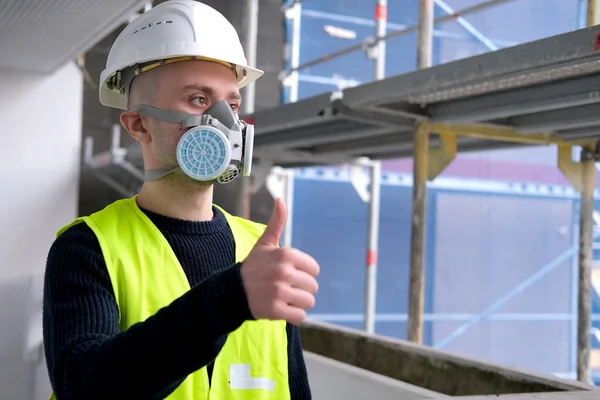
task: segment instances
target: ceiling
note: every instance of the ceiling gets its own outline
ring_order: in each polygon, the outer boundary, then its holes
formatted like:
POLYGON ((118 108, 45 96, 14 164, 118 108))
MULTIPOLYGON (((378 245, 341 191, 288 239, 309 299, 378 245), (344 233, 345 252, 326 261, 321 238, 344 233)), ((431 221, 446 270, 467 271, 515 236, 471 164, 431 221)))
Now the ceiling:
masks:
POLYGON ((127 20, 134 13, 141 10, 148 0, 0 0, 0 68, 7 68, 43 74, 51 73, 79 55, 84 53, 105 36, 127 20))

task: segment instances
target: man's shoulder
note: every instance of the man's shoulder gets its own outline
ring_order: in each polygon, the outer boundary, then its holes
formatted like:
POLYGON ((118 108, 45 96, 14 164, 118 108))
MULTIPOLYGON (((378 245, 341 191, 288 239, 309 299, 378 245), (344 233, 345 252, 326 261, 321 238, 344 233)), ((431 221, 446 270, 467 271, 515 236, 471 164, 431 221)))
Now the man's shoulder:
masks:
POLYGON ((96 236, 92 229, 82 220, 76 220, 76 221, 65 227, 61 233, 57 236, 52 245, 50 252, 61 252, 69 249, 72 251, 100 251, 100 246, 96 236))
POLYGON ((260 236, 266 227, 266 225, 258 222, 228 213, 226 210, 218 206, 214 207, 221 213, 223 214, 230 225, 235 225, 235 228, 240 228, 251 233, 257 232, 260 236))
POLYGON ((93 231, 83 222, 71 225, 67 228, 55 239, 50 248, 47 256, 45 272, 47 277, 52 277, 54 281, 64 283, 67 276, 76 277, 80 277, 83 270, 92 271, 95 276, 105 268, 104 259, 100 245, 93 231))

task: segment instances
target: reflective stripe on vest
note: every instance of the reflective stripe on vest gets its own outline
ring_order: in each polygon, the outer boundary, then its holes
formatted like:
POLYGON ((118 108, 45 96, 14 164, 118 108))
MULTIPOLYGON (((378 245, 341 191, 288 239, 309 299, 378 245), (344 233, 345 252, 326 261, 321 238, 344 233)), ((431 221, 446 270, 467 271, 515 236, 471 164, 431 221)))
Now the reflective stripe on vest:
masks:
MULTIPOLYGON (((59 231, 58 236, 72 225, 84 222, 94 231, 100 244, 120 311, 120 329, 125 330, 135 323, 143 321, 188 291, 190 286, 182 267, 164 236, 138 207, 134 198, 117 201, 91 216, 79 218, 59 231)), ((236 331, 229 334, 225 344, 215 361, 210 385, 205 367, 189 375, 167 399, 172 400, 289 400, 286 321, 245 321, 236 331)), ((233 233, 236 251, 236 262, 242 261, 250 251, 266 226, 233 216, 222 210, 233 233)))

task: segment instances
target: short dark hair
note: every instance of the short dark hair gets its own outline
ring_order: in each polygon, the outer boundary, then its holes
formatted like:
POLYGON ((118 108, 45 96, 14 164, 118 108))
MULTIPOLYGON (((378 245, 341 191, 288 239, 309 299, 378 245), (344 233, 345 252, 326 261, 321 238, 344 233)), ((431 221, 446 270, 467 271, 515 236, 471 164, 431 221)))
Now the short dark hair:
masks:
POLYGON ((163 72, 161 67, 157 67, 149 70, 137 76, 132 80, 131 85, 128 91, 128 109, 135 105, 140 104, 153 105, 158 95, 163 72))

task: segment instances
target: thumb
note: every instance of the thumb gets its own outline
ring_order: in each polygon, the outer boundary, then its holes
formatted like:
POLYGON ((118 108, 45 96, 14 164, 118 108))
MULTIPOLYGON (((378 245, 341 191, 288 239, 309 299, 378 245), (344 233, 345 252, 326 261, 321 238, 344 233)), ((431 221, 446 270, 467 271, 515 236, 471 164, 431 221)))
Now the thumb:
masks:
POLYGON ((264 232, 260 239, 256 243, 260 245, 265 245, 278 246, 280 237, 287 220, 287 209, 284 201, 280 198, 275 198, 274 207, 272 215, 264 232))

